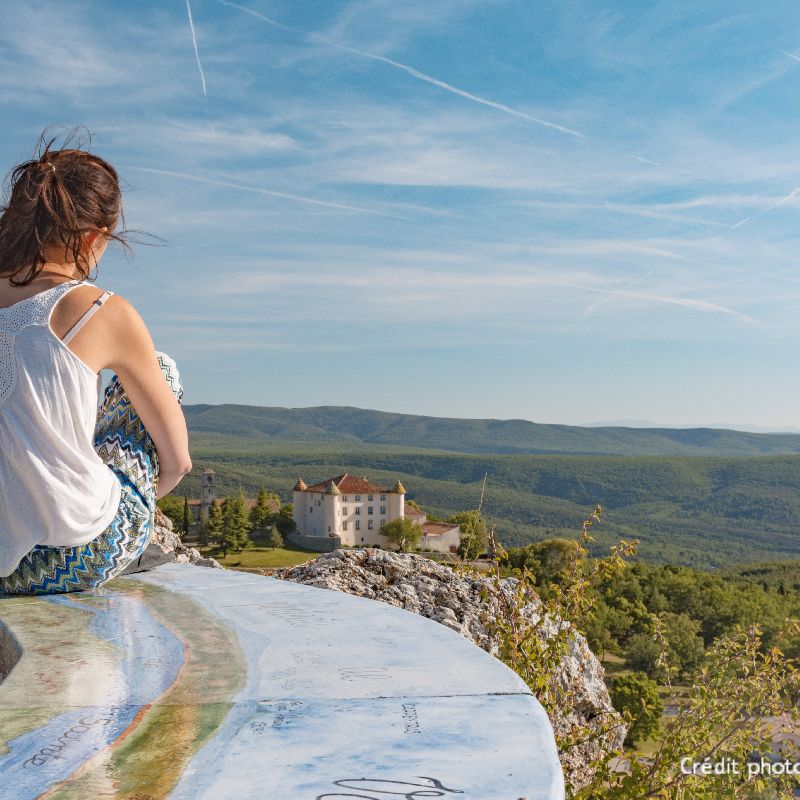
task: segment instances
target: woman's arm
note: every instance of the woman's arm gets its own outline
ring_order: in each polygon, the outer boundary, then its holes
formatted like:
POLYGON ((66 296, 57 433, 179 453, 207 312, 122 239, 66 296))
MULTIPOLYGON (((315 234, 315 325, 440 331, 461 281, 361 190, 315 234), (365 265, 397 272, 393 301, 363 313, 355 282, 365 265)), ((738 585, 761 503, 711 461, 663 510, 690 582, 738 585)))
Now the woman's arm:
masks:
POLYGON ((106 303, 109 313, 105 320, 110 329, 107 367, 117 374, 138 415, 153 440, 159 459, 158 498, 162 497, 174 488, 192 467, 188 446, 188 434, 185 419, 177 398, 165 379, 158 362, 153 341, 143 320, 130 303, 117 295, 113 295, 106 303))

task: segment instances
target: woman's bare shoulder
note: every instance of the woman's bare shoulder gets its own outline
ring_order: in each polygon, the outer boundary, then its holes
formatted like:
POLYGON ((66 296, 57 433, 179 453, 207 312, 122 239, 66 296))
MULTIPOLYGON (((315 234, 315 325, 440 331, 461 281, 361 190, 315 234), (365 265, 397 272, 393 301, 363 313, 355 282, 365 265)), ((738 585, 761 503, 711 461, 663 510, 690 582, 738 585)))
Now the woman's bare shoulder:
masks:
POLYGON ((91 285, 82 285, 69 290, 57 303, 53 309, 50 320, 51 327, 58 337, 62 338, 69 330, 103 293, 104 289, 91 285))
POLYGON ((127 365, 134 366, 144 357, 154 356, 155 350, 151 336, 143 319, 132 303, 120 295, 115 294, 103 305, 106 312, 103 322, 112 368, 120 368, 127 365))
POLYGON ((106 302, 104 308, 108 307, 104 322, 112 337, 128 346, 133 346, 137 344, 151 344, 150 334, 142 317, 130 301, 118 294, 114 294, 106 302))

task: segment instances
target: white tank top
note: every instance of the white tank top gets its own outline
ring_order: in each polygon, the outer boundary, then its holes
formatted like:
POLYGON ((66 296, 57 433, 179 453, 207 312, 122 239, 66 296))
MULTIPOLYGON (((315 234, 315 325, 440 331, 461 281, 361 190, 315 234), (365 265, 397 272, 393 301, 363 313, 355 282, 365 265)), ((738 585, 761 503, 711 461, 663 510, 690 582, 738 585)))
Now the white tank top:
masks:
POLYGON ((49 324, 53 308, 68 291, 87 282, 72 280, 46 290, 6 308, 0 308, 0 577, 11 574, 25 555, 37 544, 62 547, 85 544, 104 531, 116 514, 122 488, 115 475, 92 447, 101 379, 56 336, 49 324))

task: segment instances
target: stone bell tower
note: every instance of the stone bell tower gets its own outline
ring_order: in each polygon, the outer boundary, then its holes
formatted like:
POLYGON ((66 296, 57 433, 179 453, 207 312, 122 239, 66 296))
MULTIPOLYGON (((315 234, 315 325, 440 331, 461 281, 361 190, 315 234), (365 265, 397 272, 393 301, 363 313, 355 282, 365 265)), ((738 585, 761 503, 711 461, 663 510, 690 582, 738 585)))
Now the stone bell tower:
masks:
POLYGON ((215 472, 210 469, 205 469, 202 475, 201 484, 201 495, 200 512, 201 518, 207 518, 209 513, 212 502, 216 499, 215 478, 215 472))

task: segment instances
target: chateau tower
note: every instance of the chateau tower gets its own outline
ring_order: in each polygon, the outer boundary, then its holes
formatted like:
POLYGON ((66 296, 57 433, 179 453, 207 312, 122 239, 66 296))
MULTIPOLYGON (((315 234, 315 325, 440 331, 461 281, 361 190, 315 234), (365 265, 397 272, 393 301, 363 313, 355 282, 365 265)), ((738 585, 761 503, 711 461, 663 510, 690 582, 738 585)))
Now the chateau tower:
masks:
POLYGON ((389 519, 393 519, 404 516, 405 507, 404 504, 404 496, 406 491, 399 479, 389 494, 387 494, 388 502, 388 515, 389 519))

